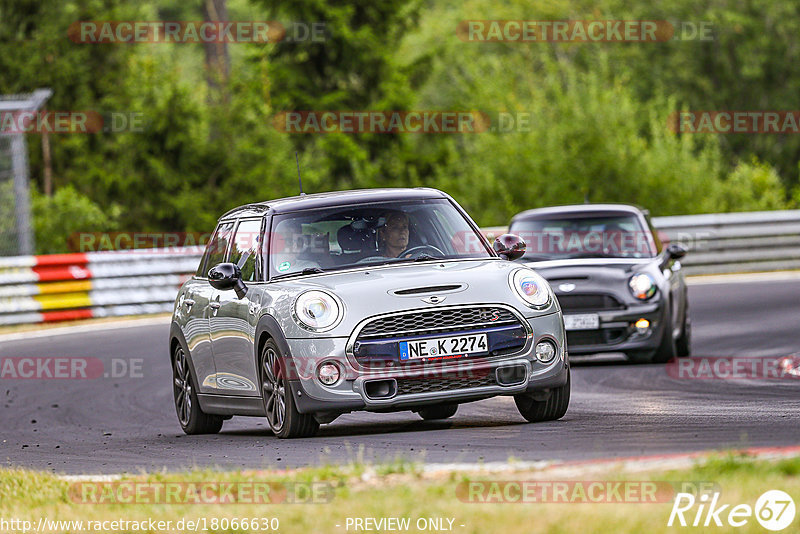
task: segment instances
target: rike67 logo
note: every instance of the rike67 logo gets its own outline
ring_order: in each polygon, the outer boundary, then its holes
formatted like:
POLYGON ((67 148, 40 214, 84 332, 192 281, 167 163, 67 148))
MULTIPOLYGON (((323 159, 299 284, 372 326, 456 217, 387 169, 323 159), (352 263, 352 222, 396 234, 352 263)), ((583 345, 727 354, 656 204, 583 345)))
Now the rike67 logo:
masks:
POLYGON ((782 531, 791 525, 795 517, 796 511, 795 504, 791 496, 781 490, 770 490, 760 495, 753 508, 748 504, 733 505, 719 503, 720 493, 702 494, 697 498, 689 493, 680 493, 676 495, 672 510, 667 525, 672 527, 676 520, 680 526, 707 527, 715 526, 720 527, 727 525, 733 527, 740 527, 746 525, 754 515, 760 525, 769 531, 782 531))

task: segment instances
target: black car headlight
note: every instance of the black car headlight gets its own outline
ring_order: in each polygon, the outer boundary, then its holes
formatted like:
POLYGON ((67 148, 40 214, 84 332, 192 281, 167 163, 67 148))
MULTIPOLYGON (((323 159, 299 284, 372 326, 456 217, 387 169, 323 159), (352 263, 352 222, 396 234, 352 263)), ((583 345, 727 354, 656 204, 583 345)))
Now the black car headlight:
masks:
POLYGON ((651 275, 644 273, 640 273, 632 276, 629 281, 629 287, 632 293, 637 299, 646 300, 652 297, 656 293, 657 287, 655 281, 651 275))

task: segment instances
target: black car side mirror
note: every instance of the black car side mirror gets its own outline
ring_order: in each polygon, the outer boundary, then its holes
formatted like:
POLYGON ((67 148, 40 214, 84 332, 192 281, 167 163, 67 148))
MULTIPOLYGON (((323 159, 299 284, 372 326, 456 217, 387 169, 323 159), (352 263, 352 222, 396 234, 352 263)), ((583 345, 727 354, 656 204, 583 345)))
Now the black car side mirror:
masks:
POLYGON ((526 248, 526 243, 518 236, 514 234, 504 234, 497 237, 494 242, 493 247, 494 251, 502 258, 511 261, 521 258, 525 254, 526 248))
POLYGON ((670 243, 666 248, 667 256, 671 259, 677 260, 683 258, 687 253, 687 248, 681 244, 677 243, 670 243))
POLYGON ((232 263, 220 263, 213 267, 208 272, 208 279, 212 287, 219 290, 226 290, 233 289, 236 293, 238 298, 243 298, 247 292, 247 288, 242 279, 241 269, 236 265, 232 263))

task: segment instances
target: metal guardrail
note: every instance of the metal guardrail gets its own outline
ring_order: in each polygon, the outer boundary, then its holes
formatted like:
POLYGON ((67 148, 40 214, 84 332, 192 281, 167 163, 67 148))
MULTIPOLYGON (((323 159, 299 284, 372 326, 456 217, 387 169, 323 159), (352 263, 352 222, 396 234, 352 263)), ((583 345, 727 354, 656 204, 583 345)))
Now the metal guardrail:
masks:
POLYGON ((682 262, 688 274, 710 274, 740 272, 752 272, 800 269, 800 210, 776 211, 665 217, 654 218, 653 222, 657 229, 668 237, 670 241, 685 244, 690 251, 682 262))
MULTIPOLYGON (((47 322, 100 317, 171 312, 178 287, 195 272, 202 252, 201 246, 184 248, 139 250, 39 256, 0 257, 0 325, 47 322)), ((654 223, 664 239, 685 244, 690 252, 682 261, 687 274, 705 274, 800 269, 800 210, 721 214, 653 218, 654 223)), ((484 233, 490 240, 507 231, 506 227, 483 228, 484 233)))
POLYGON ((199 247, 158 249, 0 258, 0 325, 48 322, 100 317, 162 313, 171 311, 179 287, 196 269, 203 250, 199 247))

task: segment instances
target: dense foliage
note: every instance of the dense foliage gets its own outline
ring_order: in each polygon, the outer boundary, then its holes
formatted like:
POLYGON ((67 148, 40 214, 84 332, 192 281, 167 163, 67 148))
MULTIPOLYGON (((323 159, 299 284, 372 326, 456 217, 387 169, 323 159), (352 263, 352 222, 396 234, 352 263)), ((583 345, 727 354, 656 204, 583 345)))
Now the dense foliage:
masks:
POLYGON ((621 0, 551 2, 511 0, 357 0, 336 4, 313 0, 226 0, 229 20, 325 21, 325 41, 229 44, 230 72, 222 87, 210 88, 202 44, 77 44, 66 37, 70 23, 81 20, 202 20, 204 1, 60 0, 0 0, 0 95, 50 87, 55 92, 48 109, 142 113, 145 127, 139 132, 51 135, 54 197, 43 196, 43 163, 40 137, 28 134, 38 251, 59 252, 66 246, 66 231, 207 231, 222 211, 245 202, 297 194, 294 150, 299 151, 306 192, 378 186, 432 186, 449 191, 483 225, 503 224, 518 210, 549 204, 591 201, 634 202, 658 215, 796 207, 800 197, 798 166, 800 136, 768 134, 676 135, 667 128, 669 114, 679 110, 752 110, 797 109, 795 83, 800 84, 800 5, 763 0, 677 0, 633 6, 621 0), (465 43, 455 32, 460 21, 469 19, 632 19, 711 22, 714 39, 640 43, 465 43), (286 110, 480 110, 495 118, 499 112, 530 115, 529 128, 477 134, 288 134, 275 129, 271 118, 286 110))

